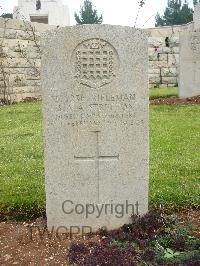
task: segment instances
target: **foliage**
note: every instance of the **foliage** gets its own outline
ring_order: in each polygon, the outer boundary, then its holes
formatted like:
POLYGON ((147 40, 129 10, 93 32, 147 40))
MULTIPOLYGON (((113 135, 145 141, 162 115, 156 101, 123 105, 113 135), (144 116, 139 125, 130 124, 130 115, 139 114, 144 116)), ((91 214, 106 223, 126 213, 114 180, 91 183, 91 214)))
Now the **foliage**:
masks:
POLYGON ((167 259, 172 259, 180 255, 182 253, 178 252, 175 252, 171 249, 167 248, 164 252, 164 258, 167 259))
POLYGON ((132 216, 132 224, 124 225, 119 229, 110 231, 100 230, 97 234, 100 238, 98 244, 93 242, 85 243, 76 242, 72 243, 69 252, 69 262, 78 265, 149 265, 198 265, 200 257, 199 243, 200 241, 197 237, 191 236, 192 232, 191 227, 180 227, 177 219, 175 215, 166 216, 160 211, 151 211, 143 216, 132 216))
POLYGON ((139 16, 141 9, 145 4, 146 0, 139 0, 138 3, 138 9, 135 20, 134 26, 135 28, 139 17, 139 16))
POLYGON ((80 10, 79 15, 76 13, 74 14, 77 24, 101 24, 103 21, 103 17, 102 15, 98 16, 97 10, 93 8, 92 2, 89 0, 85 0, 83 5, 80 10))
POLYGON ((155 25, 156 27, 161 26, 168 26, 185 24, 191 22, 193 19, 193 9, 189 7, 189 5, 187 1, 185 1, 182 5, 182 0, 168 0, 168 4, 164 12, 164 14, 162 17, 158 12, 157 14, 155 20, 156 18, 156 23, 155 25))
POLYGON ((139 6, 142 7, 145 5, 145 0, 142 0, 138 1, 139 6))
POLYGON ((9 18, 13 19, 13 14, 11 13, 3 13, 0 17, 5 18, 9 18))
POLYGON ((155 252, 155 256, 154 260, 158 263, 176 262, 180 264, 185 263, 188 265, 193 265, 192 262, 199 261, 200 257, 199 252, 200 243, 200 239, 192 235, 192 229, 190 225, 184 227, 179 225, 177 221, 173 226, 166 227, 164 234, 160 235, 149 244, 153 247, 155 252))
POLYGON ((99 244, 92 242, 90 242, 86 244, 82 243, 72 243, 69 253, 69 261, 70 265, 83 265, 87 266, 98 265, 100 266, 109 265, 117 266, 118 265, 128 266, 135 265, 136 261, 137 261, 135 257, 136 253, 133 247, 126 248, 122 248, 117 245, 113 245, 107 244, 100 246, 99 244))

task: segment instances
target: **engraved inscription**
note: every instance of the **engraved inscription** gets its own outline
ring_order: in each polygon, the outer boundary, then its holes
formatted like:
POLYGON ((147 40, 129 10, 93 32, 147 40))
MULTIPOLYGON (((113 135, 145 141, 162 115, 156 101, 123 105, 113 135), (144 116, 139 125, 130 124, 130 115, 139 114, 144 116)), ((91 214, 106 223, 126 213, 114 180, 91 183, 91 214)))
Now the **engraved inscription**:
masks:
MULTIPOLYGON (((66 121, 68 126, 79 126, 81 127, 85 125, 99 125, 103 121, 107 124, 114 123, 118 124, 121 123, 124 125, 136 125, 139 123, 134 122, 136 111, 136 97, 134 93, 121 93, 117 94, 103 93, 98 92, 91 94, 89 90, 86 94, 84 91, 81 93, 70 93, 66 92, 63 96, 67 99, 66 112, 61 112, 58 104, 58 109, 56 113, 56 119, 62 118, 66 121)), ((57 101, 55 97, 54 100, 57 101)))
POLYGON ((97 88, 101 87, 106 84, 110 83, 116 77, 119 65, 118 55, 116 51, 112 45, 106 41, 99 39, 91 39, 83 42, 77 46, 74 53, 73 60, 75 63, 74 67, 75 75, 76 80, 81 84, 88 86, 92 88, 97 88))

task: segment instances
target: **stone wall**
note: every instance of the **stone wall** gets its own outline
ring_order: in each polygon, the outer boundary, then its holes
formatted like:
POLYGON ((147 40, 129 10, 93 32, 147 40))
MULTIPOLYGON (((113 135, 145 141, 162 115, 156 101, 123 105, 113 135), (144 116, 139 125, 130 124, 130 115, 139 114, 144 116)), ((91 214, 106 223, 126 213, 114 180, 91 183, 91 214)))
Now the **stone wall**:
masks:
POLYGON ((176 86, 178 82, 177 75, 178 71, 179 53, 179 38, 177 37, 173 37, 173 39, 170 39, 170 47, 166 46, 165 41, 166 43, 165 38, 159 38, 149 37, 149 86, 152 87, 163 87, 176 86))
POLYGON ((180 47, 179 38, 179 34, 184 31, 193 31, 193 22, 188 24, 179 26, 169 27, 161 27, 149 29, 144 29, 148 35, 149 49, 149 87, 168 87, 177 86, 178 82, 178 75, 179 69, 178 71, 179 61, 179 45, 180 47))
POLYGON ((24 22, 20 20, 16 20, 0 19, 0 95, 1 101, 8 102, 15 102, 23 100, 21 99, 34 98, 41 98, 40 79, 40 66, 41 62, 40 57, 40 33, 48 29, 53 28, 53 26, 42 24, 24 22))
MULTIPOLYGON (((12 102, 24 100, 28 98, 41 98, 40 77, 40 34, 45 31, 56 27, 42 24, 26 22, 19 20, 10 20, 1 18, 0 21, 0 98, 4 101, 10 101, 12 102)), ((179 45, 179 33, 184 31, 193 30, 193 23, 181 26, 156 28, 150 29, 145 29, 149 39, 149 87, 163 87, 176 86, 178 82, 179 45)))

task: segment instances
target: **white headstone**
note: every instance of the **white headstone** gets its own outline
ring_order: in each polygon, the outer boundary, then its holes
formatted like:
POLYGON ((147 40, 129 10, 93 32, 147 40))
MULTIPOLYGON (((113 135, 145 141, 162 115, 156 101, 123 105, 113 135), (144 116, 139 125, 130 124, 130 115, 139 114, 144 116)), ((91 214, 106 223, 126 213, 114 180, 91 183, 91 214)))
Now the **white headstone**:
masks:
POLYGON ((37 4, 37 0, 18 0, 18 6, 14 7, 13 14, 14 19, 19 19, 28 21, 45 23, 51 25, 65 26, 69 26, 70 25, 70 21, 69 10, 67 6, 62 4, 62 0, 40 0, 40 3, 37 4))
POLYGON ((194 21, 194 30, 196 30, 200 29, 200 2, 195 6, 194 11, 193 19, 194 21))
POLYGON ((179 84, 179 96, 183 98, 186 97, 191 97, 195 96, 200 95, 200 32, 184 32, 180 37, 180 67, 179 84))
POLYGON ((60 29, 44 34, 42 42, 43 51, 42 62, 42 81, 44 108, 46 187, 48 228, 70 227, 75 226, 79 227, 88 226, 95 230, 105 225, 109 229, 116 228, 128 222, 132 213, 145 213, 148 209, 148 100, 147 85, 148 81, 147 72, 148 64, 147 41, 145 35, 141 31, 127 27, 103 25, 85 25, 60 29))

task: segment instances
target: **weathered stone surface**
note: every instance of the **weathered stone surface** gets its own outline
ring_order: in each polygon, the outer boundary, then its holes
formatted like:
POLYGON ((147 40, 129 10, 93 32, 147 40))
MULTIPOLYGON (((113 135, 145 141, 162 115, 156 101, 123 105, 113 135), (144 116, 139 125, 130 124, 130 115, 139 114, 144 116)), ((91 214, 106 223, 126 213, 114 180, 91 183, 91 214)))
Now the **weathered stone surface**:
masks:
POLYGON ((31 23, 27 21, 12 19, 8 19, 0 18, 0 28, 4 28, 18 30, 31 31, 33 27, 36 33, 37 32, 43 32, 47 30, 56 28, 56 27, 51 25, 38 23, 31 23))
POLYGON ((172 49, 172 53, 177 54, 179 54, 180 49, 179 45, 178 47, 173 47, 172 49))
POLYGON ((179 47, 180 41, 179 42, 179 37, 170 37, 170 47, 179 47))
POLYGON ((149 54, 149 61, 155 61, 159 60, 159 54, 154 52, 154 54, 153 52, 150 56, 149 54))
POLYGON ((178 25, 171 27, 173 26, 165 26, 163 27, 147 28, 143 30, 150 36, 154 38, 161 38, 165 39, 166 37, 170 37, 169 38, 173 36, 175 37, 179 37, 179 33, 186 30, 186 31, 191 30, 189 31, 193 30, 193 24, 192 22, 187 24, 182 25, 178 25))
POLYGON ((176 77, 177 75, 177 68, 162 68, 161 73, 162 76, 165 77, 176 77))
POLYGON ((3 67, 8 68, 35 68, 33 67, 39 68, 41 65, 41 61, 40 59, 36 59, 20 58, 4 58, 3 57, 2 62, 3 67))
POLYGON ((4 36, 4 37, 8 39, 16 39, 17 37, 17 31, 13 29, 4 29, 4 33, 5 31, 4 36))
POLYGON ((167 61, 168 55, 166 54, 159 54, 158 59, 159 57, 159 61, 167 61))
POLYGON ((177 54, 169 54, 168 57, 168 66, 171 67, 175 67, 179 65, 179 55, 177 54))
MULTIPOLYGON (((1 71, 3 71, 5 75, 4 79, 7 85, 6 90, 9 90, 8 94, 12 101, 17 100, 23 100, 23 93, 25 98, 27 96, 26 92, 30 93, 29 92, 29 88, 31 88, 31 97, 35 98, 39 95, 38 90, 39 83, 40 77, 40 66, 41 62, 40 47, 40 32, 50 29, 56 28, 45 24, 35 23, 31 23, 23 21, 17 20, 12 20, 0 18, 0 53, 1 71), (17 75, 24 78, 22 80, 18 79, 17 75), (33 97, 35 87, 35 97, 33 97)), ((5 84, 3 79, 2 83, 1 88, 5 84)), ((0 100, 4 97, 1 93, 0 100)))
POLYGON ((168 82, 167 87, 177 87, 177 84, 179 83, 175 83, 171 84, 169 83, 168 82))
POLYGON ((17 68, 4 68, 4 73, 9 74, 7 75, 16 74, 22 74, 26 75, 26 79, 31 79, 33 78, 40 79, 39 75, 37 74, 39 74, 37 70, 37 68, 26 68, 21 67, 17 68))
POLYGON ((168 65, 166 61, 150 61, 149 63, 149 67, 155 69, 159 69, 166 68, 168 65))
POLYGON ((165 38, 159 38, 149 37, 148 40, 149 47, 160 47, 165 46, 165 38))
POLYGON ((180 64, 179 69, 180 67, 179 88, 179 96, 182 97, 190 97, 200 95, 200 32, 187 32, 183 34, 182 34, 180 38, 181 38, 180 54, 180 64))
MULTIPOLYGON (((38 86, 39 87, 33 86, 24 86, 22 87, 13 87, 13 90, 12 90, 14 94, 18 94, 19 95, 25 93, 25 94, 30 93, 34 94, 34 92, 38 94, 36 95, 41 94, 40 91, 40 87, 38 86)), ((33 98, 33 95, 32 96, 33 98)))
POLYGON ((22 93, 14 93, 10 94, 11 102, 16 102, 25 101, 29 99, 41 99, 41 93, 37 93, 35 90, 34 93, 28 92, 23 91, 22 93))
POLYGON ((161 80, 160 76, 159 75, 155 75, 151 74, 149 76, 149 83, 151 84, 155 84, 153 85, 157 84, 160 84, 161 80))
POLYGON ((148 73, 151 74, 155 74, 159 75, 160 73, 160 69, 156 68, 148 68, 148 73))
POLYGON ((199 30, 200 28, 200 3, 197 3, 197 4, 194 9, 194 30, 199 30))
POLYGON ((175 77, 162 77, 162 83, 165 84, 175 84, 173 85, 177 84, 177 78, 175 77))
POLYGON ((19 74, 15 75, 16 74, 10 74, 9 77, 9 86, 14 87, 21 87, 26 85, 26 80, 24 75, 23 74, 19 74))
POLYGON ((149 56, 149 61, 167 61, 168 55, 167 54, 163 54, 158 52, 155 52, 150 55, 149 56))
POLYGON ((148 208, 148 117, 147 74, 148 66, 147 41, 145 35, 140 31, 127 27, 103 25, 86 25, 60 29, 45 34, 42 47, 43 52, 42 63, 42 80, 45 127, 45 154, 47 210, 48 229, 64 226, 60 230, 76 226, 88 226, 95 230, 103 226, 112 229, 120 226, 128 222, 134 206, 138 205, 139 213, 145 213, 148 208), (95 207, 94 213, 87 216, 85 209, 82 214, 82 206, 86 209, 87 204, 91 204, 89 209, 91 213, 95 207), (103 208, 101 215, 98 215, 97 208, 103 208), (120 208, 124 208, 124 215, 119 214, 120 208), (104 204, 108 204, 106 213, 104 204), (127 207, 127 202, 133 206, 127 207), (72 210, 71 214, 66 214, 72 210))
POLYGON ((157 51, 156 53, 155 48, 150 47, 149 46, 148 51, 149 56, 151 56, 155 54, 157 54, 157 51))

